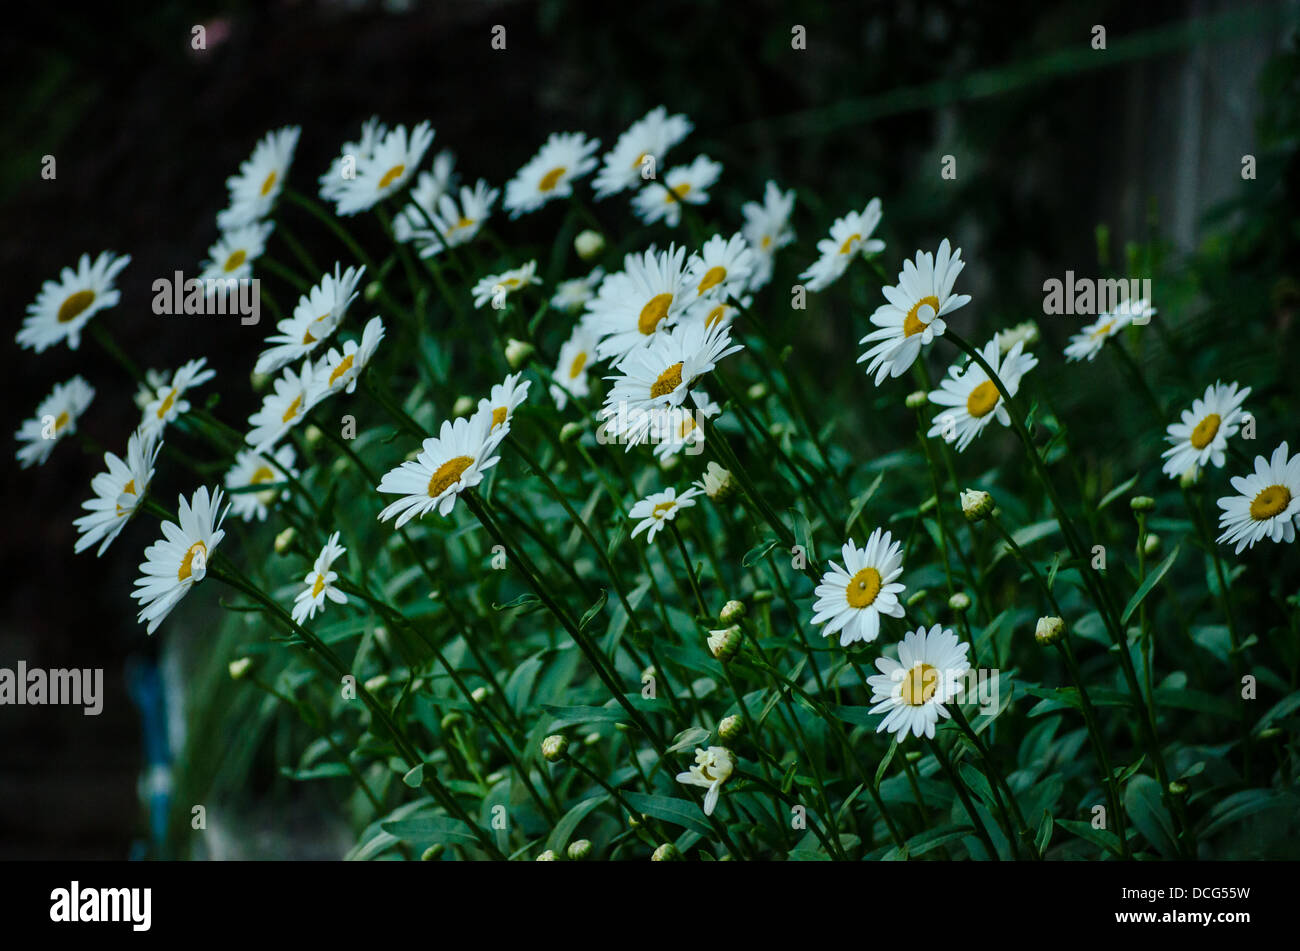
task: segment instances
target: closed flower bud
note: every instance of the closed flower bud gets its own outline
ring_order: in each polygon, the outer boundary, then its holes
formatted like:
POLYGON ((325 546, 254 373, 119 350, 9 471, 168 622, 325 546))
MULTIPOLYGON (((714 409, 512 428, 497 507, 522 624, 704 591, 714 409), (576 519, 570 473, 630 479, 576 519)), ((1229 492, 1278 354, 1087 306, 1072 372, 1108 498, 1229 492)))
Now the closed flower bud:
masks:
POLYGON ((1186 793, 1188 788, 1186 784, 1180 781, 1171 781, 1168 786, 1168 789, 1171 795, 1178 796, 1182 796, 1186 793))
POLYGON ((660 459, 659 463, 662 471, 668 472, 675 468, 681 463, 678 454, 665 455, 660 459))
POLYGON ((562 427, 560 433, 560 438, 562 442, 572 442, 579 438, 584 430, 583 425, 575 422, 567 422, 562 427))
POLYGON ((593 731, 585 735, 583 739, 583 744, 589 747, 597 745, 601 739, 601 733, 593 731))
POLYGON ((1055 643, 1065 635, 1065 623, 1062 618, 1053 616, 1039 618, 1036 625, 1035 638, 1038 643, 1045 646, 1055 643))
POLYGON ((718 728, 718 735, 720 740, 729 742, 735 740, 743 733, 745 724, 743 718, 738 715, 729 715, 720 722, 718 728))
POLYGON ((961 490, 960 499, 963 515, 971 523, 977 522, 985 518, 993 512, 995 505, 992 495, 984 490, 961 490))
POLYGON ((971 605, 971 599, 963 592, 956 592, 949 598, 948 605, 953 612, 963 613, 969 609, 971 605))
POLYGON ((452 412, 453 417, 458 417, 467 415, 473 412, 477 404, 475 400, 469 396, 462 395, 458 397, 453 405, 452 412))
POLYGON ((1032 321, 1025 321, 1006 330, 999 331, 996 336, 1000 352, 1005 355, 1018 343, 1022 343, 1026 349, 1031 346, 1039 340, 1039 331, 1037 325, 1032 321))
POLYGON ((259 392, 265 388, 271 381, 271 375, 266 373, 259 373, 255 371, 250 374, 250 381, 251 387, 255 392, 259 392))
POLYGON ((1133 512, 1138 513, 1144 513, 1152 511, 1155 507, 1155 503, 1154 499, 1148 496, 1136 496, 1130 499, 1130 507, 1133 512))
POLYGON ((768 388, 765 383, 760 382, 752 385, 748 388, 747 394, 750 400, 755 401, 759 401, 765 398, 768 394, 768 388))
POLYGON ((716 501, 720 501, 730 496, 735 491, 735 481, 729 471, 717 463, 710 461, 701 480, 702 486, 710 499, 716 501))
POLYGON ((487 697, 487 690, 485 686, 480 686, 471 691, 471 699, 476 703, 480 703, 487 697))
POLYGON ((229 675, 234 680, 239 680, 243 678, 251 668, 253 663, 251 658, 245 657, 230 662, 229 667, 229 675))
POLYGON ((905 400, 905 406, 910 409, 917 409, 926 405, 928 401, 928 394, 924 391, 915 391, 908 394, 905 400))
POLYGON ((309 424, 304 431, 304 437, 308 446, 315 446, 323 437, 323 433, 318 427, 313 424, 309 424))
POLYGON ((382 285, 377 281, 371 281, 366 286, 363 293, 364 299, 369 302, 372 302, 378 298, 382 292, 382 285))
POLYGON ((562 761, 567 754, 568 742, 564 736, 556 734, 547 736, 542 742, 541 749, 543 758, 549 762, 554 763, 562 761))
POLYGON ((569 859, 575 861, 580 861, 588 859, 591 855, 593 850, 592 843, 586 839, 579 839, 569 844, 566 853, 569 859))
POLYGON ((574 238, 574 248, 579 257, 585 261, 590 260, 601 254, 605 247, 606 242, 602 234, 596 231, 588 229, 581 232, 574 238))
POLYGON ((906 602, 906 607, 912 607, 922 602, 926 598, 928 593, 926 589, 920 589, 911 595, 906 602))
POLYGON ((773 592, 769 589, 759 589, 754 592, 751 597, 752 602, 757 605, 771 602, 774 598, 773 592))
POLYGON ((681 853, 673 843, 665 843, 656 848, 651 857, 651 861, 659 862, 664 861, 678 861, 682 859, 681 853))
POLYGON ((726 661, 736 654, 739 649, 741 641, 741 633, 738 627, 734 625, 724 629, 711 631, 707 640, 710 651, 717 660, 726 661))
POLYGON ((534 352, 534 346, 530 343, 511 338, 507 343, 505 351, 505 357, 511 369, 517 369, 525 363, 534 352))
POLYGON ((1162 540, 1159 535, 1152 533, 1147 535, 1144 541, 1143 549, 1145 555, 1150 556, 1154 555, 1161 549, 1162 540))
POLYGON ((294 539, 296 534, 295 529, 291 526, 278 533, 274 542, 274 549, 277 554, 283 554, 288 550, 294 539))
POLYGON ((373 693, 381 689, 388 684, 390 678, 385 674, 380 674, 366 680, 364 685, 367 690, 373 693))
POLYGON ((722 609, 719 616, 719 620, 724 624, 730 625, 736 622, 746 614, 746 609, 745 605, 742 601, 734 600, 728 600, 722 609))
POLYGON ((559 860, 556 853, 550 849, 545 850, 536 857, 535 861, 544 862, 551 862, 559 860))

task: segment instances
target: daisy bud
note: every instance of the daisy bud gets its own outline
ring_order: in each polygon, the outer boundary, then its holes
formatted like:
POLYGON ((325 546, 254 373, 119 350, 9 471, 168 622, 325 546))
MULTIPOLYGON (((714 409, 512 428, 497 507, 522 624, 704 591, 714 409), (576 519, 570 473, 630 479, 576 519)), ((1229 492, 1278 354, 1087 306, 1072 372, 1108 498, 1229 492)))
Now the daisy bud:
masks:
POLYGON ((1144 554, 1148 556, 1153 556, 1160 550, 1162 542, 1160 536, 1153 534, 1148 534, 1144 541, 1144 554))
POLYGON ((738 715, 729 715, 720 722, 718 728, 718 735, 720 740, 729 742, 737 739, 742 733, 744 729, 744 719, 738 715))
POLYGON ((517 369, 525 363, 534 352, 534 346, 530 343, 511 338, 507 343, 505 350, 505 355, 508 363, 512 369, 517 369))
POLYGON ((906 603, 906 607, 911 607, 924 601, 928 593, 925 589, 920 589, 909 597, 906 603))
POLYGON ((709 649, 715 658, 724 662, 736 654, 739 649, 741 641, 741 633, 738 627, 734 625, 727 628, 710 632, 707 639, 709 649))
POLYGON ((561 735, 549 735, 542 741, 541 750, 543 758, 549 762, 554 763, 562 761, 567 754, 568 744, 567 739, 561 735))
POLYGON ((680 462, 679 458, 676 454, 664 456, 660 461, 661 470, 666 472, 671 470, 678 466, 680 462))
POLYGON ((914 763, 920 760, 924 754, 919 750, 910 750, 905 753, 905 757, 908 762, 914 763))
POLYGON ((309 447, 314 446, 319 443, 323 436, 322 432, 318 427, 313 424, 309 424, 304 431, 304 439, 309 447))
POLYGON ((1055 643, 1061 639, 1065 633, 1065 623, 1061 617, 1049 616, 1051 617, 1040 617, 1037 622, 1035 633, 1035 639, 1041 645, 1045 646, 1055 643))
POLYGON ((388 684, 390 678, 385 674, 380 674, 366 680, 364 684, 366 690, 372 693, 380 690, 388 684))
POLYGON ((751 599, 754 604, 764 604, 772 601, 774 597, 773 592, 769 589, 759 589, 752 594, 751 599))
POLYGON ((572 442, 578 439, 581 435, 584 429, 582 424, 574 422, 568 422, 561 428, 560 435, 561 442, 572 442))
POLYGON ((1179 479, 1179 484, 1181 489, 1188 489, 1194 486, 1199 482, 1200 476, 1200 470, 1198 466, 1194 466, 1181 475, 1179 479))
POLYGON ((229 667, 229 674, 232 680, 239 680, 243 678, 252 667, 252 658, 245 657, 230 662, 229 667))
POLYGON ((710 461, 707 466, 702 481, 706 493, 711 500, 720 501, 731 495, 735 489, 735 482, 730 472, 717 463, 710 461))
POLYGON ((729 625, 735 623, 746 614, 746 609, 745 605, 742 601, 734 600, 728 600, 721 611, 719 617, 721 623, 729 625))
POLYGON ((963 613, 969 609, 971 605, 971 601, 968 595, 963 592, 956 592, 949 599, 948 604, 951 610, 958 613, 963 613))
POLYGON ((581 232, 574 238, 574 248, 579 257, 585 261, 590 260, 601 254, 605 247, 605 239, 599 232, 589 229, 581 232))
POLYGON ((1186 784, 1180 781, 1173 781, 1168 784, 1168 789, 1171 795, 1176 796, 1181 796, 1185 794, 1188 788, 1186 784))
POLYGON ((371 281, 366 286, 363 292, 364 299, 369 302, 372 302, 378 298, 382 292, 382 285, 377 281, 371 281))
POLYGON ((421 855, 421 861, 432 861, 438 858, 445 850, 445 846, 440 843, 431 846, 424 851, 421 855))
POLYGON ((1006 330, 998 332, 996 336, 1001 354, 1007 354, 1017 343, 1021 343, 1026 348, 1037 342, 1039 338, 1038 326, 1032 321, 1025 321, 1006 330))
POLYGON ((487 695, 487 690, 484 686, 480 686, 471 691, 471 699, 476 703, 481 703, 487 695))
POLYGON ((274 549, 277 554, 284 554, 289 548, 295 537, 296 533, 294 527, 290 527, 277 534, 274 543, 274 549))
POLYGON ((963 514, 968 521, 974 523, 986 518, 993 510, 995 506, 994 500, 990 493, 980 490, 961 490, 960 499, 963 514))
POLYGON ((765 398, 768 394, 768 388, 765 384, 760 382, 750 386, 747 392, 749 399, 753 401, 759 401, 765 398))
POLYGON ((505 780, 505 773, 501 771, 494 771, 486 776, 484 781, 489 786, 494 786, 505 780))
POLYGON ((601 739, 601 733, 593 731, 585 735, 583 739, 583 745, 590 747, 599 743, 601 739))
POLYGON ((452 414, 454 418, 471 414, 477 405, 474 399, 465 395, 458 397, 453 405, 452 414))
POLYGON ((541 862, 552 862, 558 860, 555 851, 548 849, 538 855, 535 860, 541 862))
POLYGON ((569 844, 566 852, 567 856, 570 860, 577 861, 585 860, 591 856, 592 852, 592 843, 586 839, 579 839, 569 844))
POLYGON ((271 379, 270 374, 264 373, 259 373, 255 371, 250 374, 250 381, 251 387, 255 392, 259 392, 265 388, 271 379))
POLYGON ((658 673, 656 669, 652 664, 643 670, 641 674, 641 679, 643 683, 649 679, 653 679, 658 677, 658 673))
POLYGON ((651 861, 659 862, 666 861, 678 861, 682 859, 681 853, 673 843, 664 843, 655 850, 651 857, 651 861))
POLYGON ((1130 501, 1130 507, 1133 512, 1138 513, 1144 513, 1152 511, 1155 507, 1155 503, 1154 499, 1148 496, 1135 496, 1130 501))
POLYGON ((924 391, 914 391, 905 398, 905 406, 910 409, 918 409, 925 406, 928 401, 928 394, 924 391))
POLYGON ((629 814, 627 817, 627 822, 630 828, 640 828, 645 824, 646 816, 642 814, 629 814))

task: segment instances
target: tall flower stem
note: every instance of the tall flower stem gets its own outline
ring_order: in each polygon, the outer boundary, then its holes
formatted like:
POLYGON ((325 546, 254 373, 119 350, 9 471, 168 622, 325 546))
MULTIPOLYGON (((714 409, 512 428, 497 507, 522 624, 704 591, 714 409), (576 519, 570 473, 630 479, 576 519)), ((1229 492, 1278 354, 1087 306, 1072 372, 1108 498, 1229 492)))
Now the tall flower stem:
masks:
POLYGON ((992 861, 1002 861, 983 822, 960 779, 953 768, 951 762, 938 743, 933 739, 926 737, 926 742, 962 803, 964 808, 971 820, 975 832, 992 861))

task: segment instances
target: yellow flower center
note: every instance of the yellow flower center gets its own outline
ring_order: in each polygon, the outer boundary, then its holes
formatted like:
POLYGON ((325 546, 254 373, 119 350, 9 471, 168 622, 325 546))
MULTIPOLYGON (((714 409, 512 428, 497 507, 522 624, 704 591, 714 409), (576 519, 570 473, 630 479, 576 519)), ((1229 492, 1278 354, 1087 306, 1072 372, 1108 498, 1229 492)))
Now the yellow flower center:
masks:
POLYGON ((389 187, 393 182, 405 172, 405 164, 398 164, 389 169, 379 180, 377 188, 382 189, 389 187))
POLYGON ((158 419, 163 419, 173 406, 177 393, 176 388, 172 388, 162 402, 157 410, 156 415, 158 419))
POLYGON ((839 254, 848 254, 852 249, 854 242, 861 240, 861 235, 858 233, 854 233, 844 240, 839 249, 839 254))
POLYGON ((324 589, 325 583, 324 576, 318 573, 312 589, 312 598, 319 597, 324 589))
POLYGON ((272 170, 267 176, 262 185, 260 191, 262 196, 268 195, 274 186, 278 178, 278 171, 272 170))
POLYGON ((508 415, 508 409, 504 406, 493 408, 493 422, 490 431, 495 429, 498 426, 506 422, 508 415))
POLYGON ((905 675, 902 684, 901 698, 904 703, 913 706, 920 706, 932 699, 936 692, 938 683, 938 671, 933 666, 923 663, 918 663, 905 675))
POLYGON ((226 260, 223 266, 223 270, 228 273, 234 271, 244 263, 247 257, 246 250, 240 249, 231 253, 226 260))
POLYGON ((762 238, 760 243, 762 248, 765 250, 770 246, 773 240, 772 235, 764 234, 762 238))
POLYGON ((652 511, 651 517, 657 520, 661 519, 675 508, 675 501, 665 501, 657 504, 652 511))
POLYGON ((302 343, 304 345, 308 345, 316 342, 316 338, 312 335, 310 331, 306 331, 303 338, 302 343))
POLYGON ((448 234, 456 230, 472 227, 475 223, 475 220, 462 216, 448 230, 448 234))
POLYGON ((462 475, 474 462, 474 458, 469 456, 457 456, 441 464, 431 477, 428 486, 428 493, 430 497, 437 497, 458 481, 462 475))
POLYGON ((690 183, 684 183, 666 189, 666 194, 665 203, 669 204, 677 201, 679 197, 684 199, 690 191, 692 187, 690 183))
POLYGON ((1217 414, 1211 413, 1198 423, 1191 434, 1189 440, 1192 446, 1197 450, 1204 449, 1215 437, 1220 427, 1221 417, 1217 414))
POLYGON ((330 317, 332 311, 328 311, 323 314, 317 318, 316 318, 314 322, 320 322, 325 320, 330 317))
POLYGON ((183 559, 178 572, 178 581, 188 580, 192 575, 194 558, 198 555, 200 568, 206 563, 207 546, 200 540, 189 547, 183 559))
POLYGON ((647 152, 642 152, 631 165, 630 167, 634 168, 639 167, 644 160, 648 154, 647 152))
POLYGON ((68 411, 62 411, 58 416, 55 421, 54 429, 56 433, 68 424, 70 417, 68 411))
POLYGON ((995 384, 986 380, 973 389, 967 399, 967 410, 971 417, 982 418, 994 410, 1000 397, 995 384))
POLYGON ((569 371, 569 379, 576 379, 584 368, 588 358, 587 352, 582 351, 575 356, 571 364, 569 371))
POLYGON ((1292 500, 1292 494, 1286 486, 1280 485, 1273 485, 1264 489, 1255 497, 1250 506, 1250 516, 1257 521, 1262 521, 1278 515, 1287 509, 1292 500))
POLYGON ((642 334, 647 335, 654 333, 658 323, 664 319, 673 300, 673 295, 669 293, 662 293, 652 298, 641 310, 638 320, 638 329, 642 334))
POLYGON ((348 354, 331 373, 328 379, 328 385, 332 387, 338 379, 352 368, 354 361, 355 354, 348 354))
POLYGON ((708 270, 701 281, 698 287, 698 294, 702 295, 710 289, 718 285, 727 277, 727 269, 718 265, 708 270))
POLYGON ((94 290, 84 289, 73 293, 62 303, 57 313, 57 319, 59 323, 66 323, 72 321, 92 304, 96 296, 94 290))
POLYGON ((260 484, 266 482, 274 481, 275 477, 273 470, 266 466, 260 466, 253 474, 250 479, 250 484, 260 484))
MULTIPOLYGON (((136 494, 134 479, 130 479, 124 486, 121 494, 125 495, 127 494, 132 495, 136 494)), ((128 511, 120 504, 116 504, 116 516, 121 517, 127 515, 128 511)))
POLYGON ((719 304, 712 309, 706 317, 705 323, 707 328, 711 328, 716 324, 720 324, 726 314, 727 308, 727 304, 719 304))
POLYGON ((651 387, 651 399, 670 394, 682 383, 682 372, 683 364, 679 362, 671 366, 661 373, 651 387))
POLYGON ((298 413, 301 406, 303 397, 300 393, 291 403, 282 416, 282 422, 289 423, 298 413))
POLYGON ((1116 323, 1116 319, 1112 319, 1100 326, 1091 333, 1091 339, 1094 341, 1105 337, 1116 323))
POLYGON ((850 606, 856 609, 861 609, 870 606, 878 597, 882 584, 882 579, 876 568, 869 566, 863 568, 854 575, 845 589, 846 597, 850 606))
POLYGON ((539 181, 537 186, 540 191, 546 192, 554 189, 567 170, 563 165, 549 170, 539 181))
POLYGON ((909 337, 921 332, 928 326, 916 316, 922 306, 929 306, 936 316, 940 305, 937 297, 932 295, 921 298, 914 304, 905 317, 903 324, 904 336, 909 337))

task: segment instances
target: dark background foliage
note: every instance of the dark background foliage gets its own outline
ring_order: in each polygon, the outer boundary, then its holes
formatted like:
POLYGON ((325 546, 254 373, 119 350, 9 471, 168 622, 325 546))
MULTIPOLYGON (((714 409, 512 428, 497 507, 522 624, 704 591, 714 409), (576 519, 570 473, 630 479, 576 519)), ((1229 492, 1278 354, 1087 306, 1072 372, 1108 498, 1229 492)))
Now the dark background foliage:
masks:
MULTIPOLYGON (((1188 328, 1174 354, 1161 334, 1146 357, 1156 387, 1189 400, 1210 379, 1241 374, 1283 420, 1296 387, 1282 367, 1293 338, 1297 285, 1278 280, 1296 256, 1296 58, 1276 5, 1154 2, 1056 5, 1020 0, 994 3, 674 2, 619 4, 554 1, 538 3, 139 3, 62 8, 26 5, 0 39, 4 78, 0 308, 9 327, 4 428, 13 433, 55 382, 81 372, 99 391, 83 429, 106 447, 122 447, 137 418, 130 385, 89 336, 77 352, 20 353, 11 338, 41 283, 84 252, 130 252, 119 307, 98 317, 143 365, 165 368, 202 353, 217 369, 223 417, 242 421, 253 407, 244 376, 271 325, 242 329, 233 320, 156 318, 149 310, 152 280, 195 267, 217 235, 213 217, 225 201, 224 181, 268 128, 303 125, 292 178, 305 191, 366 117, 435 124, 435 149, 453 148, 463 175, 502 184, 552 130, 581 129, 609 144, 627 123, 658 103, 691 116, 697 129, 682 155, 705 152, 726 165, 714 201, 737 222, 739 202, 758 197, 767 177, 800 191, 795 225, 805 239, 825 229, 834 217, 881 194, 890 261, 951 234, 973 263, 964 277, 985 328, 1041 315, 1042 281, 1067 270, 1155 274, 1162 321, 1188 328), (1257 186, 1240 181, 1240 156, 1253 151, 1261 162, 1257 186), (208 50, 190 49, 193 25, 207 25, 208 50), (507 50, 489 48, 492 25, 507 26, 507 50), (1088 46, 1094 23, 1107 27, 1107 51, 1088 46), (940 179, 942 155, 957 157, 957 180, 940 179), (807 50, 791 50, 792 25, 807 27, 807 50), (1098 264, 1097 225, 1106 224, 1109 258, 1098 264), (43 155, 56 156, 57 179, 40 179, 43 155)), ((129 593, 144 542, 129 532, 104 558, 73 554, 73 520, 100 461, 69 441, 39 470, 6 465, 0 666, 104 666, 107 698, 97 719, 68 708, 0 708, 0 856, 122 857, 146 831, 136 783, 143 771, 140 721, 127 696, 127 667, 158 654, 136 621, 129 593)), ((1101 367, 1063 373, 1056 410, 1079 423, 1075 444, 1107 447, 1133 434, 1153 478, 1158 436, 1133 404, 1104 400, 1117 378, 1101 367)), ((807 311, 808 360, 858 338, 872 302, 845 297, 807 311)), ((901 413, 898 396, 867 395, 853 363, 843 361, 816 400, 847 409, 868 444, 876 415, 901 413)), ((294 228, 320 261, 338 254, 329 238, 302 220, 294 228)), ((555 218, 539 213, 509 232, 545 241, 555 218)), ((1057 349, 1075 328, 1044 319, 1045 346, 1057 349)), ((162 497, 186 487, 164 476, 162 497)))

